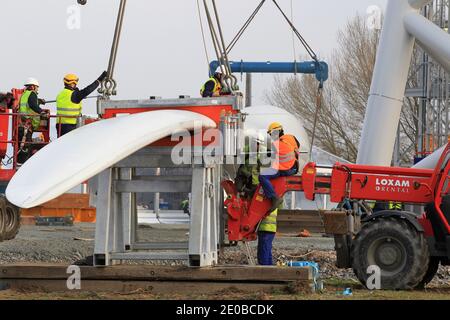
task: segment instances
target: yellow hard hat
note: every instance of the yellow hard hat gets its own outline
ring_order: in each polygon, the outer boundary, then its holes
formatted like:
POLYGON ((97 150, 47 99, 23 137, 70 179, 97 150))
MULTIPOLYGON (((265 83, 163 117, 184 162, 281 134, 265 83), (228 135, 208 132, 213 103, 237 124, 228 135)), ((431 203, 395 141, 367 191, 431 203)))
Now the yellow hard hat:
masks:
POLYGON ((283 126, 279 123, 278 122, 274 122, 270 124, 268 128, 268 134, 272 134, 273 131, 278 131, 283 130, 283 126))
POLYGON ((64 82, 66 85, 77 84, 79 80, 79 78, 74 74, 67 74, 64 78, 64 82))

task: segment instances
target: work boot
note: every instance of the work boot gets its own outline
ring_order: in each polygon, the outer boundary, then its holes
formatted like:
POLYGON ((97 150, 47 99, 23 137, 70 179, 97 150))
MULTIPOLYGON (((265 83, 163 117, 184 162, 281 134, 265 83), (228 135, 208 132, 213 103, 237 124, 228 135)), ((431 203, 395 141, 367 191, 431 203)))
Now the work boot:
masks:
POLYGON ((271 199, 272 203, 272 205, 268 212, 269 213, 273 212, 275 210, 283 203, 283 199, 275 196, 271 199))

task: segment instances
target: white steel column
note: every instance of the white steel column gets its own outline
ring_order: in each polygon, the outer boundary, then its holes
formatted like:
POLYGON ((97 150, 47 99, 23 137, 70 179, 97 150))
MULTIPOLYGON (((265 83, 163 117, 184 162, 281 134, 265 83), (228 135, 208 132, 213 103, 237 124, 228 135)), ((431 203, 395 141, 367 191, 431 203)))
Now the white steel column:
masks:
POLYGON ((382 34, 380 40, 374 72, 359 149, 357 163, 361 164, 380 165, 390 166, 396 137, 408 74, 411 59, 414 45, 414 37, 406 30, 403 18, 409 13, 417 13, 419 8, 432 0, 389 0, 386 12, 382 34))
POLYGON ((358 155, 357 163, 362 164, 390 166, 391 162, 400 115, 403 104, 404 94, 415 40, 440 64, 448 71, 450 71, 450 35, 425 18, 419 15, 418 10, 433 0, 389 0, 382 34, 380 40, 370 93, 358 155))
POLYGON ((416 13, 410 13, 404 17, 405 26, 409 33, 415 36, 420 46, 440 64, 445 69, 450 72, 450 35, 429 20, 416 13))

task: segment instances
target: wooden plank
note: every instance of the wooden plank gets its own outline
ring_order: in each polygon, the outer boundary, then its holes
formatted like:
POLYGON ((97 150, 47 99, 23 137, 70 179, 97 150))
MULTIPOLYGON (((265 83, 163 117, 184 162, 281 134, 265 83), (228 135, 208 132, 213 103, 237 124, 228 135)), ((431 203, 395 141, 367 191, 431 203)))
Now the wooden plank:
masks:
POLYGON ((281 209, 283 210, 279 210, 279 215, 294 215, 311 216, 319 216, 321 212, 320 210, 295 210, 281 209))
MULTIPOLYGON (((102 268, 88 267, 84 266, 80 267, 81 271, 81 278, 85 280, 145 280, 149 281, 153 280, 180 281, 255 281, 262 282, 279 281, 312 280, 312 273, 310 268, 300 268, 266 267, 258 266, 254 267, 240 266, 233 266, 202 268, 176 267, 135 265, 120 265, 102 268)), ((0 266, 0 279, 67 279, 69 276, 66 271, 68 266, 56 265, 9 265, 5 266, 0 266)))
POLYGON ((239 290, 243 293, 253 293, 262 292, 271 293, 275 291, 286 291, 290 293, 314 293, 314 288, 310 281, 294 281, 278 282, 256 283, 230 282, 197 282, 149 281, 127 281, 81 280, 81 290, 69 290, 65 280, 49 280, 7 279, 5 280, 0 280, 0 288, 19 291, 50 292, 71 292, 75 293, 84 292, 110 292, 128 294, 132 293, 169 294, 179 293, 180 294, 209 294, 222 293, 226 299, 226 292, 239 290))
POLYGON ((278 232, 282 234, 297 234, 305 229, 312 233, 325 233, 325 229, 323 224, 322 215, 323 214, 321 211, 313 210, 280 210, 277 221, 278 223, 278 232))
POLYGON ((324 226, 322 224, 318 223, 308 223, 288 222, 279 222, 277 226, 282 229, 290 229, 301 230, 310 228, 311 229, 321 230, 325 230, 324 226))
POLYGON ((277 221, 300 222, 304 223, 311 222, 322 222, 322 219, 319 217, 304 217, 300 216, 282 215, 277 217, 277 221))
POLYGON ((316 227, 324 227, 323 223, 320 221, 314 221, 306 222, 300 223, 302 222, 288 221, 278 221, 278 224, 281 225, 301 228, 316 227))
POLYGON ((348 219, 348 215, 346 212, 336 211, 330 211, 325 213, 324 218, 324 222, 326 233, 331 234, 339 235, 343 235, 347 234, 349 230, 348 219))

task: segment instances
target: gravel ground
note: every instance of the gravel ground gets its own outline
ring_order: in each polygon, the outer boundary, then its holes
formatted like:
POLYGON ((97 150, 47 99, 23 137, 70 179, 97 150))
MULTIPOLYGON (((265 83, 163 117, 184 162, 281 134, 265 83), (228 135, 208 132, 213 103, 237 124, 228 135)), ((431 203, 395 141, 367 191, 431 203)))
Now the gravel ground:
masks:
MULTIPOLYGON (((94 246, 94 234, 95 228, 94 224, 81 223, 70 227, 51 227, 23 226, 15 240, 0 243, 0 264, 23 263, 72 263, 93 254, 94 246)), ((335 267, 334 241, 330 238, 317 236, 309 238, 290 238, 284 237, 276 238, 274 242, 274 258, 279 264, 293 260, 314 261, 319 264, 322 278, 327 279, 335 278, 352 282, 358 283, 351 269, 339 269, 335 267)), ((139 240, 164 242, 169 241, 188 241, 188 228, 184 225, 169 226, 165 225, 140 226, 138 233, 139 240)), ((248 262, 244 247, 241 243, 238 247, 225 248, 220 259, 220 264, 247 264, 248 262)), ((441 267, 430 287, 450 286, 450 267, 441 267)), ((256 242, 251 242, 250 246, 252 255, 256 257, 256 242)), ((172 262, 162 262, 166 264, 175 264, 172 262)))

